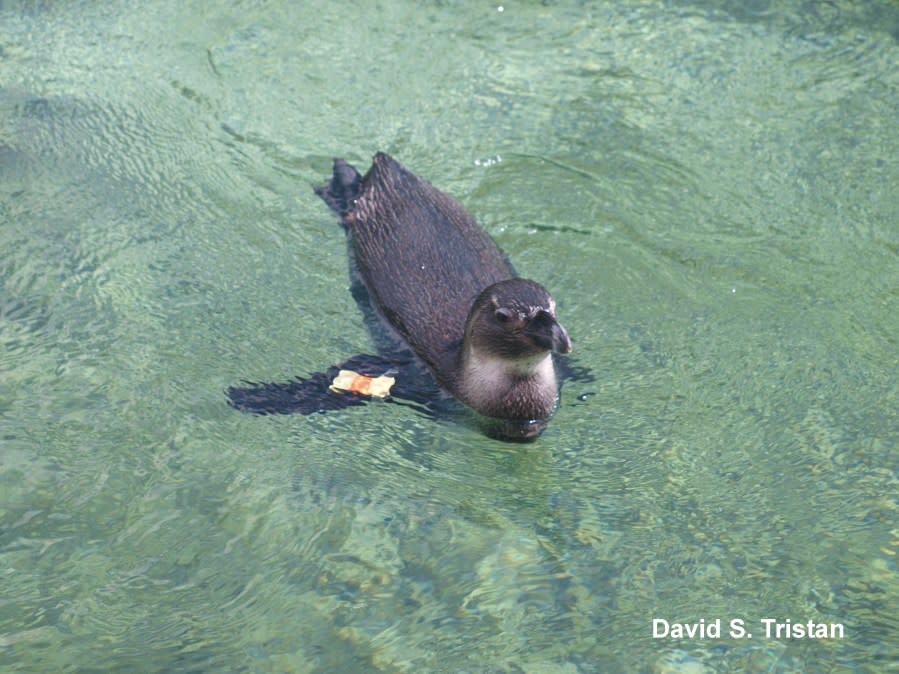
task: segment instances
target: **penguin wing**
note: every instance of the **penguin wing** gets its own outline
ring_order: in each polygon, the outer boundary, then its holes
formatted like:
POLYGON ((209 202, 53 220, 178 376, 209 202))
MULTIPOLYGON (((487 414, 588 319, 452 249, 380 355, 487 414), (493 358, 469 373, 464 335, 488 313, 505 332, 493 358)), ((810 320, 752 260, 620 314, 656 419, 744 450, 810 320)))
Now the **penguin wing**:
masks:
POLYGON ((268 383, 244 382, 246 386, 228 388, 225 392, 230 405, 239 411, 263 415, 274 414, 298 414, 311 415, 365 404, 374 397, 390 402, 406 401, 415 405, 428 407, 440 397, 440 391, 428 373, 424 371, 411 355, 397 354, 378 356, 361 354, 325 371, 291 381, 268 383))
POLYGON ((570 381, 578 383, 594 383, 596 378, 591 368, 584 366, 575 365, 571 356, 561 357, 557 354, 553 354, 560 383, 560 389, 563 383, 570 381))

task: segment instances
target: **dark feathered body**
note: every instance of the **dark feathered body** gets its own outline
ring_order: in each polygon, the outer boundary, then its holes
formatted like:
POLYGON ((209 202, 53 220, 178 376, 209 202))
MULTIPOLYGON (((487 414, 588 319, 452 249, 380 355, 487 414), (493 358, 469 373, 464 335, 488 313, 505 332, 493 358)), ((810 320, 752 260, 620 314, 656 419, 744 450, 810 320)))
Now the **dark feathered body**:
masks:
POLYGON ((456 201, 407 170, 387 154, 378 153, 369 172, 359 182, 356 171, 346 164, 335 166, 335 180, 319 193, 340 213, 350 239, 357 267, 375 308, 426 363, 441 385, 455 392, 459 357, 467 317, 474 301, 487 286, 515 276, 498 246, 456 201))
POLYGON ((555 406, 558 390, 552 352, 567 353, 572 348, 567 333, 555 318, 555 304, 543 285, 516 277, 497 245, 455 200, 410 172, 386 154, 378 153, 364 178, 345 161, 336 159, 331 183, 315 191, 339 214, 350 239, 355 266, 376 311, 428 367, 439 385, 486 417, 523 422, 493 431, 502 437, 529 438, 539 435, 555 406))

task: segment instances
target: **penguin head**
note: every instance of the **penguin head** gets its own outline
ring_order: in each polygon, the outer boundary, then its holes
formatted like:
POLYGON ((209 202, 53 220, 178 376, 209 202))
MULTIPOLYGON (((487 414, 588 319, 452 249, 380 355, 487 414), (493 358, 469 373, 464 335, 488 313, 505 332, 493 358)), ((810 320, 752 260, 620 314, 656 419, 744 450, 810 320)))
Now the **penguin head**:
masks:
POLYGON ((537 282, 517 278, 499 282, 486 288, 475 301, 469 314, 466 329, 466 346, 488 357, 502 360, 511 364, 519 363, 524 367, 541 360, 550 352, 569 353, 572 347, 568 333, 555 317, 555 303, 546 289, 537 282))

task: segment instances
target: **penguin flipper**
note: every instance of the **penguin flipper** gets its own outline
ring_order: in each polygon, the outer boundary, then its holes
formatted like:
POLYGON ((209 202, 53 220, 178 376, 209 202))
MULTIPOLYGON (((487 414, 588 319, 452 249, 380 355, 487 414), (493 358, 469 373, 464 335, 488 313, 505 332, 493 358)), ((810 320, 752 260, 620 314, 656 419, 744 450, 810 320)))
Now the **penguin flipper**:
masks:
POLYGON ((376 356, 363 354, 351 358, 339 365, 320 373, 286 382, 263 383, 245 382, 247 386, 228 388, 225 392, 230 405, 239 411, 261 415, 276 414, 297 414, 310 415, 366 404, 372 397, 346 390, 337 390, 335 380, 343 369, 367 378, 390 376, 395 382, 383 400, 390 402, 401 400, 428 406, 439 393, 439 389, 425 376, 412 358, 404 355, 376 356))
POLYGON ((556 364, 560 382, 563 383, 569 381, 580 383, 592 383, 597 379, 589 367, 575 365, 572 357, 560 357, 554 353, 554 363, 556 364))
POLYGON ((248 386, 238 387, 230 387, 225 391, 229 404, 239 411, 261 415, 276 414, 300 414, 309 415, 365 404, 364 396, 349 392, 337 392, 330 390, 330 384, 338 372, 338 368, 330 368, 327 372, 314 374, 308 378, 284 382, 263 383, 245 382, 248 386))

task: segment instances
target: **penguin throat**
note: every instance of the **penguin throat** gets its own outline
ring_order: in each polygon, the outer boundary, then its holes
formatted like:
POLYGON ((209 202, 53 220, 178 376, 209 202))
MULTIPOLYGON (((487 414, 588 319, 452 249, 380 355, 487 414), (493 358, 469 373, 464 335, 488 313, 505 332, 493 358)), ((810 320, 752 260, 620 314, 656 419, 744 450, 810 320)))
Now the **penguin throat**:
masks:
POLYGON ((551 353, 547 352, 531 358, 519 359, 506 359, 472 347, 464 350, 463 356, 461 389, 463 401, 485 416, 519 419, 533 419, 548 418, 552 413, 556 398, 556 378, 551 353))

